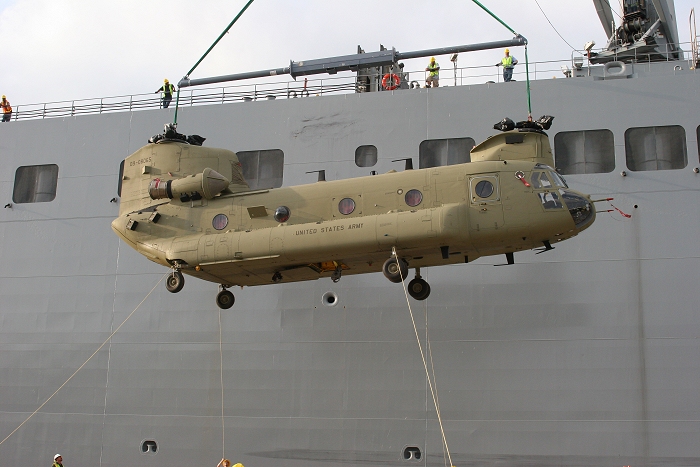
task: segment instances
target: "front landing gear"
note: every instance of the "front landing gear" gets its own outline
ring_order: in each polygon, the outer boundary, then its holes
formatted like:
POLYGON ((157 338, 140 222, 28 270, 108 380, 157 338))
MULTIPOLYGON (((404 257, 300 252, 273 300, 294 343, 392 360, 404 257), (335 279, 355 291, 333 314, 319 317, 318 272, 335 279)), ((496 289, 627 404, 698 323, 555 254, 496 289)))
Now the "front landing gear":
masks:
POLYGON ((382 267, 382 271, 386 278, 392 282, 397 283, 401 283, 403 278, 404 280, 408 273, 408 263, 404 260, 395 256, 393 256, 386 260, 382 267))
POLYGON ((235 302, 235 297, 231 292, 226 289, 227 286, 222 285, 222 290, 217 294, 216 301, 217 306, 222 309, 228 309, 232 307, 235 302))
POLYGON ((407 288, 409 295, 413 298, 417 300, 423 300, 427 299, 430 294, 431 289, 428 283, 420 276, 420 272, 419 268, 416 268, 416 277, 410 281, 407 288))
POLYGON ((166 288, 169 292, 174 293, 181 291, 184 286, 184 277, 182 273, 178 269, 174 269, 172 273, 167 277, 166 282, 166 288))

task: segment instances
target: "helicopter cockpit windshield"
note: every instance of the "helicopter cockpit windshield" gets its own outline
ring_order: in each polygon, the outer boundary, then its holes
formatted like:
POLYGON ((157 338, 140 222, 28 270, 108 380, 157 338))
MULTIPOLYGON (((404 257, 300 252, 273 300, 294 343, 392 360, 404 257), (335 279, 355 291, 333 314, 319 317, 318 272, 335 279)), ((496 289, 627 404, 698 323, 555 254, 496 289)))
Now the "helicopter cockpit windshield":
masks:
POLYGON ((561 209, 566 207, 570 212, 577 227, 582 227, 588 223, 593 217, 593 209, 590 201, 581 195, 568 189, 569 188, 563 177, 551 167, 543 164, 537 164, 534 168, 530 177, 531 185, 535 189, 544 209, 549 210, 561 209))
POLYGON ((532 187, 538 190, 538 195, 542 204, 545 209, 560 209, 564 207, 560 197, 559 189, 564 189, 568 187, 562 177, 552 168, 542 164, 538 164, 533 171, 530 178, 532 187))
POLYGON ((531 183, 534 189, 540 189, 563 188, 569 188, 562 176, 556 172, 556 170, 546 165, 541 164, 537 164, 531 175, 531 183))

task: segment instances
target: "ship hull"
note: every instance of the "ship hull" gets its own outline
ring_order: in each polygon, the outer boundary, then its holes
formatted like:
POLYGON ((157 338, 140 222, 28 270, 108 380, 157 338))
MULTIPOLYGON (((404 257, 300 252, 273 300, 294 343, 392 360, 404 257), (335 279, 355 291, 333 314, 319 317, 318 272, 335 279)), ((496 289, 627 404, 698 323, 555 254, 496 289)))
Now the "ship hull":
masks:
MULTIPOLYGON (((632 217, 600 213, 591 229, 543 254, 516 253, 514 266, 492 267, 504 259, 482 258, 472 263, 420 269, 433 291, 425 302, 407 301, 402 286, 385 280, 380 273, 343 277, 337 285, 329 279, 237 289, 234 308, 219 311, 214 300, 216 285, 190 277, 178 295, 168 293, 161 282, 168 270, 143 258, 111 233, 120 162, 172 119, 172 109, 18 122, 0 126, 1 189, 10 203, 16 169, 21 166, 57 163, 59 171, 55 200, 42 203, 15 203, 0 212, 2 278, 0 291, 0 439, 22 424, 0 447, 4 465, 42 463, 60 451, 67 465, 215 465, 223 455, 247 466, 444 465, 441 423, 453 465, 553 466, 700 465, 700 312, 700 267, 695 238, 700 226, 697 134, 700 74, 673 71, 673 62, 639 69, 637 77, 625 80, 563 79, 532 82, 535 112, 557 116, 549 136, 566 131, 609 129, 615 137, 615 168, 612 172, 567 176, 571 188, 607 199, 632 217), (625 132, 631 127, 678 125, 685 129, 688 165, 678 170, 629 171, 625 157, 625 132), (421 350, 441 409, 438 418, 421 350), (63 383, 118 329, 111 339, 62 387, 63 383), (338 296, 332 307, 323 298, 328 291, 338 296)), ((493 134, 492 124, 506 116, 525 116, 525 83, 503 83, 180 108, 178 131, 206 135, 206 145, 240 151, 280 149, 284 152, 284 187, 314 181, 307 171, 324 169, 329 180, 367 175, 370 169, 354 164, 356 147, 369 144, 378 148, 377 172, 402 168, 391 160, 416 156, 422 140, 471 137, 478 142, 493 134)))

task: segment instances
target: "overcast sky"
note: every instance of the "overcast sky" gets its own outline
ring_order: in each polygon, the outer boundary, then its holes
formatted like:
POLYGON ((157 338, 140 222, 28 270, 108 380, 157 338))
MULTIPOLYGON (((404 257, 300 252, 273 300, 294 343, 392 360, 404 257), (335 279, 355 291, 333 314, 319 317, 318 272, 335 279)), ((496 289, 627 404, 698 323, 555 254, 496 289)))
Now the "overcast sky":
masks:
MULTIPOLYGON (((176 83, 196 62, 245 4, 248 0, 205 0, 198 2, 179 0, 0 0, 0 93, 6 94, 14 106, 33 103, 146 93, 155 91, 166 77, 176 83)), ((379 43, 403 52, 489 41, 511 39, 511 34, 470 0, 398 0, 394 2, 326 0, 255 0, 231 30, 190 77, 196 78, 283 67, 294 61, 355 53, 358 44, 367 52, 379 50, 379 43)), ((483 4, 529 41, 530 61, 568 59, 572 50, 557 34, 533 0, 480 0, 483 4)), ((606 38, 591 0, 538 0, 544 12, 566 41, 579 49, 590 39, 603 46, 606 38)), ((688 19, 691 8, 700 4, 700 0, 675 0, 680 41, 689 41, 688 19)), ((494 64, 500 59, 501 51, 495 50, 476 54, 460 54, 459 66, 494 64)), ((406 70, 413 71, 424 65, 422 60, 406 63, 406 70)), ((516 48, 511 51, 524 64, 523 48, 516 48)), ((437 57, 443 68, 450 67, 449 57, 437 57)))

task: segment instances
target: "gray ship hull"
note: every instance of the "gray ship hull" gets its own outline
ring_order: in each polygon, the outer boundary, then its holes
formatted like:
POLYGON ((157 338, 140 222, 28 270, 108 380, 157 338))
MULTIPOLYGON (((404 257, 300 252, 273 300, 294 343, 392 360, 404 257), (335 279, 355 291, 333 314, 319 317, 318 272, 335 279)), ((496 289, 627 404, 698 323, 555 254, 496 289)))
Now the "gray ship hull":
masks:
MULTIPOLYGON (((180 294, 169 294, 159 281, 168 272, 128 248, 111 233, 120 162, 172 119, 171 109, 16 122, 0 126, 0 193, 11 203, 15 172, 20 165, 57 164, 60 172, 53 202, 16 204, 0 211, 2 278, 0 282, 0 439, 5 438, 54 393, 129 316, 122 328, 60 391, 0 447, 1 465, 14 466, 42 463, 60 451, 67 466, 215 465, 223 455, 248 467, 374 465, 444 465, 440 428, 403 289, 377 274, 251 288, 235 291, 237 302, 231 310, 219 310, 214 303, 216 285, 190 278, 180 294), (335 306, 324 306, 321 296, 331 290, 340 298, 335 306)), ((638 68, 633 79, 574 78, 532 82, 534 113, 556 115, 550 138, 563 131, 610 129, 615 139, 615 168, 612 172, 567 176, 569 185, 596 198, 615 197, 614 204, 633 217, 602 213, 590 230, 544 254, 516 253, 513 267, 493 267, 501 258, 421 270, 433 290, 426 302, 411 301, 420 340, 435 378, 445 436, 454 465, 551 466, 700 465, 700 276, 695 234, 700 228, 698 139, 700 74, 674 71, 674 62, 638 68), (688 165, 678 170, 629 171, 625 156, 625 131, 631 127, 678 125, 685 129, 688 165)), ((284 186, 315 181, 307 171, 325 169, 328 179, 350 178, 402 167, 392 159, 416 157, 422 140, 471 137, 478 142, 493 134, 492 124, 505 116, 524 117, 525 85, 519 82, 214 105, 179 109, 179 131, 207 136, 205 145, 240 151, 279 149, 284 151, 284 186), (356 166, 354 152, 361 145, 377 146, 378 163, 370 168, 356 166)))

